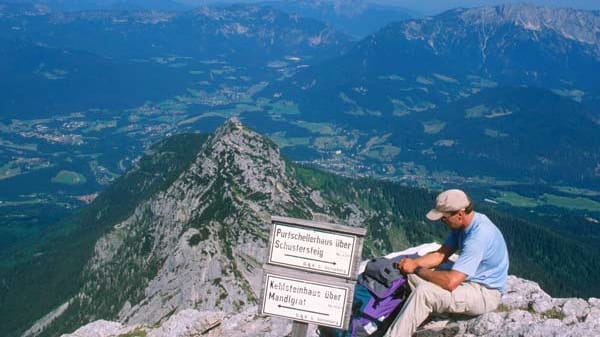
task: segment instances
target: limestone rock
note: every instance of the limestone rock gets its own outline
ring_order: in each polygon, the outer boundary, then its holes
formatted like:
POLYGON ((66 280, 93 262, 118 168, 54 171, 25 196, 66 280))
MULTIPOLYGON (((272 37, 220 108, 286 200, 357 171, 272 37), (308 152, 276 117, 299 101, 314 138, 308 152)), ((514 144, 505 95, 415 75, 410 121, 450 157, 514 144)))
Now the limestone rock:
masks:
MULTIPOLYGON (((475 317, 448 315, 436 315, 418 329, 413 337, 444 337, 448 336, 467 337, 554 336, 559 337, 591 337, 600 335, 600 300, 593 298, 587 300, 574 298, 566 299, 556 299, 551 297, 541 289, 537 283, 513 276, 509 276, 505 293, 502 298, 502 303, 497 310, 475 317)), ((141 327, 138 325, 125 327, 119 323, 100 321, 92 323, 65 337, 116 337, 124 331, 133 331, 137 329, 143 329, 149 337, 189 337, 193 336, 222 337, 235 337, 256 336, 279 337, 289 335, 291 330, 291 320, 258 315, 258 306, 249 306, 244 310, 238 313, 218 311, 181 310, 157 327, 141 327), (97 336, 96 326, 103 334, 97 336)), ((440 244, 430 243, 388 255, 388 257, 416 254, 421 255, 438 248, 440 244)), ((308 336, 317 337, 316 326, 309 325, 308 336)))
POLYGON ((107 321, 103 320, 99 320, 81 327, 71 334, 65 334, 61 337, 106 337, 117 336, 128 333, 133 331, 138 327, 134 326, 124 326, 120 323, 107 321))

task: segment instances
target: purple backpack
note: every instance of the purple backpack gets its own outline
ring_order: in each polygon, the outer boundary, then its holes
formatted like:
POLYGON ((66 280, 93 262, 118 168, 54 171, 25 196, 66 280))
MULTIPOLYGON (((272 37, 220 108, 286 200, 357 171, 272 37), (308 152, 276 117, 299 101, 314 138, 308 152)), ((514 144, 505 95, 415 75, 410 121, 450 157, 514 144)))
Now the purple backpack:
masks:
POLYGON ((375 337, 382 336, 387 330, 401 309, 410 292, 405 276, 400 273, 391 260, 384 258, 377 258, 368 262, 366 270, 358 277, 354 292, 351 321, 348 330, 342 330, 326 327, 319 327, 318 332, 320 337, 375 337))

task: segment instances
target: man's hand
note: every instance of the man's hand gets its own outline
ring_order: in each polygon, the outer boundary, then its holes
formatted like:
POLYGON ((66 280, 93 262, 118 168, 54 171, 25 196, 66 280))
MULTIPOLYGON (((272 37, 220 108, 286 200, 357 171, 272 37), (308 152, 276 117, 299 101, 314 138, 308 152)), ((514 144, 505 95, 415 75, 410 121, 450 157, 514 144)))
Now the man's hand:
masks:
POLYGON ((398 264, 398 269, 404 274, 410 274, 414 273, 414 271, 418 266, 418 265, 413 259, 409 258, 405 258, 401 260, 400 260, 398 264))
MULTIPOLYGON (((452 291, 462 283, 467 277, 464 273, 453 270, 447 271, 435 271, 421 266, 422 268, 419 272, 418 276, 425 280, 433 283, 449 291, 452 291)), ((397 264, 397 268, 404 274, 413 274, 419 265, 414 259, 408 258, 400 260, 397 264)))

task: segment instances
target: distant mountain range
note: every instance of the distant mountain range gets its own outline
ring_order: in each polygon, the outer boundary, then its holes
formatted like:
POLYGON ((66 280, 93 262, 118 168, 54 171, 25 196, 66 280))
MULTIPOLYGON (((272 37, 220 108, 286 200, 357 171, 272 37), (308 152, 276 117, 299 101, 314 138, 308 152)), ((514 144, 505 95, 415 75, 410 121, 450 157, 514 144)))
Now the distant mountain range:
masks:
POLYGON ((194 7, 181 2, 169 0, 10 0, 6 2, 17 4, 35 4, 56 11, 68 11, 105 10, 153 10, 176 11, 185 11, 194 7))
POLYGON ((408 10, 388 5, 382 5, 362 0, 338 0, 334 1, 312 0, 295 0, 291 1, 269 1, 260 3, 289 13, 294 13, 302 17, 313 18, 331 25, 338 30, 358 39, 366 36, 375 32, 386 25, 392 22, 405 20, 416 15, 408 10))
MULTIPOLYGON (((338 0, 334 1, 312 0, 270 1, 254 1, 257 5, 270 7, 305 18, 312 18, 330 24, 338 30, 356 38, 361 38, 374 32, 388 23, 402 20, 414 15, 411 11, 390 5, 384 5, 365 0, 338 0)), ((15 4, 35 4, 54 11, 65 12, 102 10, 117 11, 156 10, 174 12, 183 12, 207 5, 220 6, 229 6, 237 1, 203 1, 151 0, 11 0, 7 2, 15 4)), ((238 1, 242 3, 247 3, 252 1, 238 1)))
POLYGON ((260 77, 269 72, 267 66, 270 62, 281 62, 290 56, 306 65, 341 54, 349 44, 348 38, 326 25, 311 19, 298 18, 269 8, 250 5, 237 5, 226 7, 203 7, 183 13, 152 11, 93 11, 66 13, 57 12, 40 5, 0 4, 0 47, 4 57, 0 82, 0 118, 38 116, 54 112, 76 111, 87 108, 124 108, 142 104, 146 101, 165 99, 186 91, 197 79, 189 72, 203 72, 212 63, 246 68, 249 75, 260 77))
MULTIPOLYGON (((310 219, 317 214, 329 216, 333 222, 369 229, 363 252, 366 258, 409 247, 418 243, 442 240, 446 232, 443 225, 422 220, 425 212, 431 207, 434 195, 428 191, 370 179, 350 179, 296 165, 284 160, 273 142, 232 118, 209 136, 195 134, 179 135, 164 140, 149 149, 143 158, 88 206, 72 217, 56 225, 49 238, 15 254, 0 255, 0 316, 5 321, 0 327, 1 336, 59 336, 93 320, 106 319, 133 325, 158 326, 175 314, 185 309, 237 313, 255 305, 262 285, 261 270, 265 260, 271 214, 310 219)), ((600 273, 598 246, 555 234, 540 226, 512 216, 499 214, 476 200, 476 209, 487 213, 503 231, 511 254, 511 273, 538 280, 549 293, 561 296, 597 296, 600 273)))
POLYGON ((346 90, 345 95, 368 108, 386 109, 382 112, 392 112, 393 103, 385 97, 409 96, 414 100, 423 101, 427 99, 437 106, 448 100, 455 100, 483 87, 494 86, 527 86, 574 91, 583 102, 596 102, 600 80, 595 76, 588 76, 600 69, 600 42, 596 32, 600 26, 600 13, 567 9, 554 9, 521 5, 505 5, 507 6, 452 10, 438 16, 390 24, 372 36, 364 39, 342 57, 311 68, 296 76, 285 89, 295 89, 305 95, 319 91, 346 90))
MULTIPOLYGON (((55 12, 41 5, 1 5, 0 10, 0 39, 6 59, 0 84, 0 117, 44 117, 56 112, 77 112, 86 108, 123 109, 176 97, 191 91, 203 94, 221 87, 234 98, 232 86, 248 86, 244 107, 232 109, 253 128, 286 140, 286 151, 292 159, 309 161, 339 153, 388 177, 400 178, 412 175, 407 165, 425 168, 425 175, 455 175, 463 178, 488 177, 537 183, 551 182, 581 187, 600 186, 600 158, 597 128, 600 122, 600 80, 591 74, 600 73, 600 12, 515 5, 452 10, 437 16, 392 23, 353 45, 349 37, 318 21, 301 17, 293 11, 324 18, 330 15, 378 17, 361 6, 349 7, 337 3, 295 2, 270 4, 290 13, 256 5, 242 5, 202 7, 188 12, 134 11, 120 12, 98 11, 67 13, 55 12), (300 125, 316 125, 321 123, 338 133, 327 139, 300 125), (468 133, 455 128, 461 123, 471 127, 468 133), (468 146, 476 140, 487 146, 468 146), (569 153, 569 160, 556 159, 569 153), (461 155, 463 162, 451 159, 461 155), (507 161, 506 156, 520 154, 507 161)), ((223 101, 221 93, 200 102, 223 101)), ((232 112, 221 112, 220 122, 232 112)), ((184 110, 198 109, 189 103, 184 110)), ((203 104, 201 112, 214 104, 203 104)))
POLYGON ((393 155, 384 160, 395 164, 396 169, 404 162, 415 162, 435 171, 448 169, 471 174, 488 175, 510 179, 521 176, 536 181, 552 181, 581 185, 600 186, 600 145, 597 131, 600 124, 600 77, 591 75, 600 72, 600 43, 597 33, 600 28, 600 12, 544 8, 524 5, 504 6, 453 10, 434 17, 393 23, 359 42, 345 55, 308 68, 284 82, 274 83, 265 94, 273 94, 298 103, 302 118, 312 122, 328 122, 351 133, 364 135, 350 148, 339 148, 354 155, 363 155, 369 139, 385 133, 387 141, 383 143, 393 155), (561 154, 571 153, 566 161, 561 154))
POLYGON ((289 55, 313 60, 341 54, 346 38, 332 28, 314 20, 301 18, 268 8, 252 5, 234 5, 226 7, 202 7, 183 13, 176 13, 157 11, 92 11, 69 13, 44 11, 39 9, 16 12, 10 8, 5 8, 3 37, 27 39, 53 47, 69 48, 83 50, 104 56, 123 59, 169 56, 189 57, 200 60, 209 60, 216 58, 248 66, 260 66, 274 59, 289 55))

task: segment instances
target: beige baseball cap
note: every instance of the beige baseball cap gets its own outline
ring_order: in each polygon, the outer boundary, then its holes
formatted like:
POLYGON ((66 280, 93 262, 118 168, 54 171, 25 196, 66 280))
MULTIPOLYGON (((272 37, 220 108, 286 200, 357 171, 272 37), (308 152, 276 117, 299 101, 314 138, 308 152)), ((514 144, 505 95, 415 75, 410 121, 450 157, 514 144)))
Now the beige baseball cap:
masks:
POLYGON ((458 211, 465 208, 469 206, 471 202, 465 192, 459 189, 451 189, 443 192, 438 195, 436 199, 435 207, 428 212, 426 216, 429 220, 436 221, 442 218, 444 214, 458 211))

